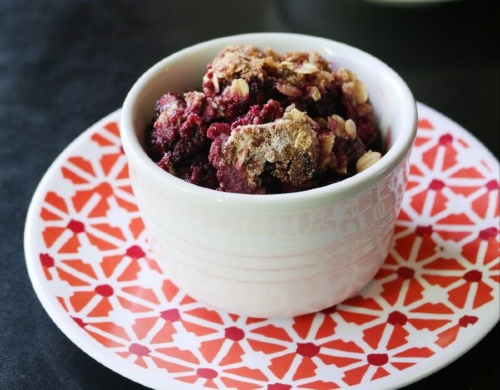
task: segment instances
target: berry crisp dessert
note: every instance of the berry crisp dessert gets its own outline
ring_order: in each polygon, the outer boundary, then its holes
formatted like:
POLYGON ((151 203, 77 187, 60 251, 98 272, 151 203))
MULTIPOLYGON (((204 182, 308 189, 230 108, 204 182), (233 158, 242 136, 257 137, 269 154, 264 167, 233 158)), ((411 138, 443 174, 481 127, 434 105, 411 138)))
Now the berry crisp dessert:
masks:
POLYGON ((380 132, 374 124, 372 108, 365 85, 347 68, 335 68, 316 52, 288 52, 281 55, 270 49, 262 50, 252 45, 226 46, 207 66, 201 81, 201 90, 182 93, 167 92, 156 102, 154 115, 146 130, 147 153, 158 166, 173 175, 196 185, 220 191, 249 194, 276 194, 302 191, 328 185, 348 178, 376 163, 383 154, 380 132))

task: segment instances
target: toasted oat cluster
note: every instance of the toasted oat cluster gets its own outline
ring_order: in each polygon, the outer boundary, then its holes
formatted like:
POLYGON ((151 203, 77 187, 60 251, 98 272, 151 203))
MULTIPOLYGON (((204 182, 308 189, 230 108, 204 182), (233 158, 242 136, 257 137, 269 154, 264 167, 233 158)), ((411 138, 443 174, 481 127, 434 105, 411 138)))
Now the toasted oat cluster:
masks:
POLYGON ((154 117, 145 134, 150 157, 163 169, 180 178, 197 185, 222 191, 251 194, 269 194, 295 192, 323 186, 345 179, 371 166, 381 158, 382 152, 379 131, 373 124, 372 109, 366 88, 349 69, 335 69, 317 52, 290 52, 280 55, 270 49, 262 50, 254 46, 229 46, 219 53, 208 66, 202 78, 202 90, 179 94, 168 92, 157 101, 154 117))

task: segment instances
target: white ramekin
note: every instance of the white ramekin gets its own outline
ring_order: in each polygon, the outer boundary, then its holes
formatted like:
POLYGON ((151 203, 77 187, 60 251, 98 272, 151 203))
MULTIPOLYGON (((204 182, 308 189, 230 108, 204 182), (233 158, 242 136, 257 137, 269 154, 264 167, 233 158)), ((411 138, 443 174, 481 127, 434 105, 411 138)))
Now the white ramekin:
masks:
POLYGON ((212 307, 245 316, 268 317, 294 316, 316 311, 332 306, 357 293, 371 280, 387 256, 392 240, 394 228, 407 180, 409 156, 416 133, 417 112, 414 98, 406 83, 392 68, 370 54, 342 43, 319 37, 287 33, 254 33, 225 37, 197 44, 170 55, 146 71, 131 88, 123 104, 121 118, 121 136, 129 167, 134 193, 150 239, 152 250, 172 281, 194 298, 212 307), (201 80, 207 64, 223 47, 234 44, 253 44, 262 48, 269 47, 280 53, 287 51, 317 51, 335 66, 351 69, 366 86, 387 151, 381 160, 366 170, 341 182, 324 187, 292 194, 260 195, 225 193, 200 187, 186 182, 162 170, 147 155, 144 148, 144 132, 152 117, 156 100, 166 92, 183 92, 201 88, 201 80))

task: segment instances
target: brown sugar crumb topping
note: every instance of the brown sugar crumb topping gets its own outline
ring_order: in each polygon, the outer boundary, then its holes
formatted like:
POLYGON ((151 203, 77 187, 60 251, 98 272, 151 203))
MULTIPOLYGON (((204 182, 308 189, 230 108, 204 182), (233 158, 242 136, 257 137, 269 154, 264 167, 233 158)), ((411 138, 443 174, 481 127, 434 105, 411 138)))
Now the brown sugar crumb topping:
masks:
MULTIPOLYGON (((256 192, 265 192, 259 176, 266 172, 285 184, 299 187, 304 183, 312 179, 316 169, 319 153, 319 142, 311 120, 307 119, 306 115, 296 109, 292 109, 281 118, 271 123, 239 126, 234 129, 222 148, 218 161, 215 156, 211 161, 217 168, 231 167, 246 182, 246 186, 256 192)), ((221 179, 221 188, 225 189, 227 184, 224 175, 221 179)))

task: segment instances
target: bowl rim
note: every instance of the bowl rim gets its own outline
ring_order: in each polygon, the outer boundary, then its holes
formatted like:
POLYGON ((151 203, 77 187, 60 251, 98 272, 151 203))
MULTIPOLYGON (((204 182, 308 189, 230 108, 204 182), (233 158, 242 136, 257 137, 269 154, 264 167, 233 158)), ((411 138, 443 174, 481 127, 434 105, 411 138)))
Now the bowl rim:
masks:
POLYGON ((148 68, 133 84, 126 96, 122 106, 120 117, 120 135, 127 160, 134 159, 134 163, 139 165, 141 170, 146 170, 160 183, 176 188, 187 195, 191 195, 226 203, 276 205, 319 200, 334 197, 339 200, 345 199, 355 193, 359 193, 374 185, 392 172, 405 158, 410 153, 416 136, 417 126, 417 105, 409 86, 394 69, 380 59, 365 51, 345 43, 324 37, 298 33, 268 32, 258 32, 231 35, 210 39, 184 48, 165 57, 148 68), (140 95, 153 79, 163 73, 168 64, 190 54, 217 46, 232 44, 239 40, 259 40, 266 37, 271 40, 290 39, 309 39, 325 45, 332 45, 355 54, 373 62, 382 67, 405 98, 401 103, 401 110, 408 114, 404 119, 404 125, 409 130, 402 136, 398 136, 395 142, 377 163, 367 169, 341 181, 320 187, 293 193, 267 194, 248 194, 224 192, 211 189, 187 182, 165 171, 156 165, 147 154, 135 133, 134 126, 134 110, 135 104, 140 95))

